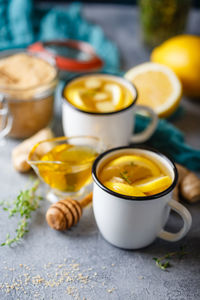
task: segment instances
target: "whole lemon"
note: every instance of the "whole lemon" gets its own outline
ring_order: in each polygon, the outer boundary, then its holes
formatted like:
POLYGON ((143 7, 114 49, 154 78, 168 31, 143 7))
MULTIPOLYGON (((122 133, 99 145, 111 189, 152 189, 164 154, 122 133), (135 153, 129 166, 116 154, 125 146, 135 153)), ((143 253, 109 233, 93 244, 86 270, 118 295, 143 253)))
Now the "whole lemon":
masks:
POLYGON ((162 44, 153 50, 151 56, 151 61, 159 63, 164 64, 171 68, 177 75, 181 81, 183 86, 183 91, 187 96, 192 97, 200 97, 200 37, 192 35, 180 35, 172 38, 166 41, 162 44))

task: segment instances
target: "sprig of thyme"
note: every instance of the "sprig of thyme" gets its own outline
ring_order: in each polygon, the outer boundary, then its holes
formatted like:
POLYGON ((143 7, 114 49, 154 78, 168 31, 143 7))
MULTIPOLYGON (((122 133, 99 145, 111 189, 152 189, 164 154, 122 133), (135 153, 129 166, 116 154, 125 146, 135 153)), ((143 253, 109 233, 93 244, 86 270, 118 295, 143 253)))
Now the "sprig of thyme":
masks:
POLYGON ((126 171, 124 171, 120 173, 120 177, 125 180, 128 184, 131 184, 131 182, 127 174, 129 172, 126 171))
POLYGON ((39 184, 39 180, 36 180, 31 188, 20 192, 15 201, 14 201, 12 207, 9 202, 1 202, 0 205, 3 206, 3 210, 8 211, 9 215, 9 218, 14 216, 16 215, 20 215, 20 219, 17 226, 16 233, 15 237, 11 238, 9 232, 6 237, 6 241, 1 244, 1 246, 9 245, 9 246, 20 241, 28 231, 29 219, 30 221, 32 211, 35 211, 39 206, 39 202, 43 198, 35 194, 38 188, 39 184))
POLYGON ((180 259, 181 259, 187 254, 189 253, 185 251, 186 246, 185 248, 185 246, 181 246, 179 251, 171 252, 170 252, 163 256, 159 258, 155 257, 152 259, 155 260, 156 264, 156 266, 160 268, 160 269, 165 271, 167 268, 171 267, 171 265, 169 261, 170 258, 171 260, 171 258, 176 256, 177 257, 180 259))

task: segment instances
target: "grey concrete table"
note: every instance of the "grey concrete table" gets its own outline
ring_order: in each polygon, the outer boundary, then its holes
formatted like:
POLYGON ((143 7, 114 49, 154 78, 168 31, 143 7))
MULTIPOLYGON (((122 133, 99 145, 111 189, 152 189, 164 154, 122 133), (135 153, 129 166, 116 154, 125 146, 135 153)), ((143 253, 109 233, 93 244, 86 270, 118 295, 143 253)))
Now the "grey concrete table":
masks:
MULTIPOLYGON (((14 247, 0 248, 0 299, 56 299, 138 299, 154 299, 186 300, 200 299, 200 205, 188 206, 193 218, 192 228, 186 238, 179 242, 171 244, 158 239, 150 246, 144 249, 135 251, 128 251, 117 249, 106 242, 99 233, 96 226, 91 208, 88 208, 78 226, 65 233, 56 232, 50 229, 45 222, 45 213, 49 205, 48 201, 43 201, 39 210, 33 216, 30 226, 30 231, 20 244, 14 247), (163 271, 156 267, 152 258, 161 256, 169 252, 178 250, 182 244, 187 245, 188 255, 182 260, 172 258, 172 267, 167 271, 163 271)), ((84 12, 87 18, 96 23, 100 24, 111 39, 115 40, 122 54, 123 64, 125 69, 137 64, 148 60, 149 54, 145 51, 140 42, 137 10, 132 7, 114 6, 91 6, 84 6, 84 12)), ((6 146, 0 148, 0 199, 14 199, 20 189, 24 189, 29 181, 29 177, 16 173, 11 164, 11 152, 17 141, 7 140, 6 146)), ((183 130, 186 134, 186 141, 200 150, 199 126, 200 106, 184 99, 182 104, 185 108, 185 116, 175 122, 176 126, 183 130)), ((7 232, 13 233, 17 220, 8 220, 7 214, 1 211, 0 224, 0 243, 4 240, 7 232)), ((200 26, 200 16, 195 12, 191 12, 188 31, 196 34, 200 26)), ((181 221, 173 214, 168 223, 168 229, 176 231, 181 225, 181 221)), ((55 130, 61 135, 59 122, 55 130)))

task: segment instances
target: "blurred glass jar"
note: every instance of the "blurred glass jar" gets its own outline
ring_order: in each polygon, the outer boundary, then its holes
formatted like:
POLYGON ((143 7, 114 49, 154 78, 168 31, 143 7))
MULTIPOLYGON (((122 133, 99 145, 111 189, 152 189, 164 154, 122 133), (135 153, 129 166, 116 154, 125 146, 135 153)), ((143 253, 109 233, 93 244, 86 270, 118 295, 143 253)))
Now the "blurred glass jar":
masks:
MULTIPOLYGON (((41 129, 47 126, 52 118, 53 114, 54 100, 54 94, 58 81, 58 73, 57 69, 53 60, 46 59, 44 55, 34 54, 27 51, 21 50, 11 50, 7 51, 0 52, 0 65, 5 59, 18 54, 25 54, 31 57, 36 57, 44 61, 52 67, 53 73, 51 80, 42 83, 27 87, 23 87, 23 88, 6 84, 6 85, 0 84, 0 94, 6 101, 13 120, 12 121, 12 127, 8 135, 15 138, 26 138, 32 135, 41 129)), ((5 71, 2 76, 7 76, 6 69, 5 67, 5 71)), ((31 74, 27 74, 27 83, 29 76, 31 74)), ((12 76, 16 77, 16 73, 12 76)), ((30 68, 32 67, 30 64, 30 68)))
POLYGON ((173 36, 183 33, 185 29, 187 22, 188 15, 190 8, 191 4, 191 0, 138 0, 140 11, 140 19, 142 30, 142 34, 143 40, 146 45, 150 47, 154 47, 160 44, 164 41, 173 36))
POLYGON ((59 69, 59 78, 63 80, 69 80, 75 76, 91 72, 96 72, 101 70, 103 66, 103 62, 101 58, 97 55, 94 48, 89 43, 81 41, 75 40, 65 39, 67 40, 55 40, 44 42, 37 42, 31 45, 27 48, 32 52, 37 53, 41 53, 45 54, 51 58, 55 60, 57 68, 59 69))
POLYGON ((4 141, 5 136, 7 136, 11 129, 12 125, 12 117, 9 111, 7 102, 6 101, 3 97, 0 97, 0 147, 2 144, 3 139, 4 141))

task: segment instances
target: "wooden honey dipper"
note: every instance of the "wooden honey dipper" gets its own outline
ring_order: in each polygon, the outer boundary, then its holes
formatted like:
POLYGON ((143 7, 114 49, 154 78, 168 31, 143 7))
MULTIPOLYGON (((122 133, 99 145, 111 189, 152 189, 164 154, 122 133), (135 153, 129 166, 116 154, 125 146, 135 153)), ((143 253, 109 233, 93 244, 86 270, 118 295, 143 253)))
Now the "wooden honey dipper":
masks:
POLYGON ((46 216, 46 220, 49 226, 54 229, 62 231, 70 228, 78 223, 82 215, 83 208, 87 206, 88 204, 92 202, 92 192, 87 195, 80 201, 74 200, 71 198, 66 198, 61 200, 56 203, 51 205, 47 211, 46 216))

